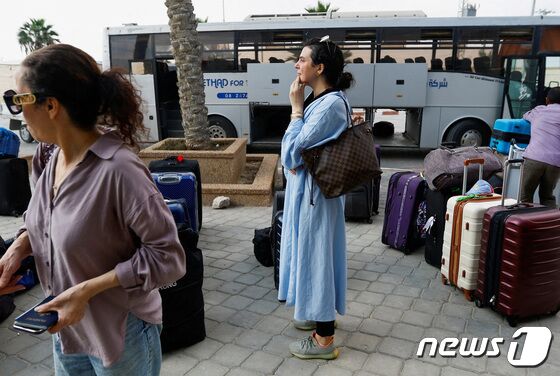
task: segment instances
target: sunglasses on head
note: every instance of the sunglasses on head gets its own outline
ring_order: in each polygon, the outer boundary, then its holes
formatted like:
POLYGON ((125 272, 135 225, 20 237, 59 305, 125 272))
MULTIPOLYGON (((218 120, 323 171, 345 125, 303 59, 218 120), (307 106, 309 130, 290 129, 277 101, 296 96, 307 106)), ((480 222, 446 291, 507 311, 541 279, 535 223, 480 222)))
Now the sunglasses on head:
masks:
POLYGON ((326 35, 322 37, 319 42, 321 43, 325 43, 327 47, 329 55, 332 56, 332 54, 334 51, 334 43, 331 42, 330 39, 329 35, 326 35), (331 45, 333 45, 333 51, 331 51, 331 45))
POLYGON ((38 99, 41 99, 50 96, 46 94, 30 93, 26 93, 18 94, 13 90, 6 90, 3 95, 4 101, 9 111, 14 115, 19 114, 23 111, 23 105, 36 103, 38 99))

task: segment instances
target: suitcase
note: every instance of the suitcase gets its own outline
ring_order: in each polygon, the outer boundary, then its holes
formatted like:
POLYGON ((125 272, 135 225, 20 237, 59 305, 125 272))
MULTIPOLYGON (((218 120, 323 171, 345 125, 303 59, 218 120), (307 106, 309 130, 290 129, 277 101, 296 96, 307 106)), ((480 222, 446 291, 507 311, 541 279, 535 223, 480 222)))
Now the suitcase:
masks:
POLYGON ((397 172, 392 175, 389 182, 382 235, 382 243, 408 254, 413 250, 425 243, 421 235, 421 230, 417 225, 417 219, 420 203, 425 200, 425 192, 427 188, 426 182, 417 172, 397 172))
POLYGON ((0 159, 0 215, 19 216, 25 212, 31 198, 31 191, 29 179, 29 173, 26 159, 14 158, 0 159))
POLYGON ((528 145, 530 138, 530 132, 531 126, 528 121, 521 119, 497 119, 494 124, 492 135, 490 142, 490 147, 501 154, 508 155, 511 141, 514 140, 517 145, 521 147, 525 147, 528 145))
POLYGON ((195 231, 199 230, 198 221, 198 206, 197 181, 194 173, 189 172, 185 173, 151 173, 153 180, 165 199, 185 199, 188 207, 188 216, 190 220, 189 226, 195 231))
MULTIPOLYGON (((378 214, 379 201, 379 197, 381 177, 377 176, 368 182, 358 186, 345 195, 345 207, 344 211, 346 220, 364 220, 368 223, 373 223, 373 216, 378 214)), ((377 158, 380 164, 380 145, 375 145, 377 158)))
POLYGON ((0 158, 17 158, 19 153, 20 144, 20 140, 17 134, 9 130, 4 128, 0 128, 0 158))
MULTIPOLYGON (((504 206, 503 203, 488 210, 484 217, 475 303, 479 307, 487 306, 504 315, 511 326, 516 326, 519 319, 523 319, 542 314, 556 314, 560 308, 560 210, 527 203, 504 206)), ((513 163, 523 163, 521 159, 506 161, 506 182, 508 166, 513 163)))
POLYGON ((438 191, 427 189, 426 194, 426 209, 429 225, 426 232, 425 249, 425 259, 427 263, 439 269, 441 268, 442 251, 445 222, 446 204, 450 197, 461 193, 461 189, 456 187, 455 188, 438 191))
POLYGON ((187 203, 185 199, 178 199, 174 200, 165 200, 165 201, 173 216, 176 225, 186 224, 187 226, 191 227, 190 223, 191 223, 189 216, 188 207, 187 203))
POLYGON ((163 326, 161 335, 162 351, 166 352, 191 345, 201 341, 206 337, 204 317, 204 302, 202 289, 203 279, 203 258, 201 250, 197 248, 198 234, 186 225, 179 225, 178 230, 179 238, 186 255, 186 274, 177 281, 159 289, 162 300, 163 326))
MULTIPOLYGON (((176 157, 172 157, 162 160, 157 160, 149 162, 149 169, 151 173, 168 172, 193 172, 196 178, 198 215, 197 220, 198 226, 198 230, 200 230, 202 226, 202 190, 200 168, 197 160, 188 160, 180 156, 176 157)), ((190 218, 194 220, 194 217, 190 218)))
MULTIPOLYGON (((465 296, 469 301, 473 301, 473 293, 476 288, 482 225, 482 221, 485 211, 491 207, 499 205, 502 196, 495 194, 463 200, 464 196, 455 196, 448 199, 445 219, 445 223, 442 252, 441 273, 443 283, 455 286, 462 290, 465 296)), ((482 179, 484 159, 469 159, 464 161, 463 195, 466 191, 467 177, 467 167, 472 164, 479 164, 479 179, 482 179)), ((514 204, 515 200, 508 200, 508 204, 514 204)))
POLYGON ((275 194, 273 204, 272 219, 271 224, 274 220, 274 218, 277 212, 282 210, 284 209, 285 191, 276 191, 275 194))
POLYGON ((283 214, 283 210, 279 210, 276 214, 273 219, 272 229, 271 234, 271 242, 273 250, 274 273, 273 274, 275 288, 278 289, 279 283, 280 252, 281 239, 282 227, 283 214))

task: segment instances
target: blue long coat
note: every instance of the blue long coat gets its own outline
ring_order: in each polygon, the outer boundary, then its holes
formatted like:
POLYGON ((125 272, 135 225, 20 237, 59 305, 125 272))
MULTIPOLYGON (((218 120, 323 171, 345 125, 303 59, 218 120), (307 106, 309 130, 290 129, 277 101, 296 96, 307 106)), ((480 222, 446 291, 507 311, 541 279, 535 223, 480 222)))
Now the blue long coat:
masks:
POLYGON ((316 185, 312 189, 312 178, 303 165, 302 150, 323 144, 338 137, 348 125, 348 114, 345 103, 347 97, 341 92, 331 92, 315 100, 305 109, 303 119, 292 120, 282 140, 281 160, 287 180, 281 242, 281 254, 278 298, 285 301, 288 306, 295 305, 295 320, 334 321, 337 312, 342 315, 345 311, 346 283, 347 276, 344 204, 344 196, 327 200, 316 185), (296 175, 289 173, 288 169, 297 169, 296 175), (314 205, 309 204, 312 192, 314 205))

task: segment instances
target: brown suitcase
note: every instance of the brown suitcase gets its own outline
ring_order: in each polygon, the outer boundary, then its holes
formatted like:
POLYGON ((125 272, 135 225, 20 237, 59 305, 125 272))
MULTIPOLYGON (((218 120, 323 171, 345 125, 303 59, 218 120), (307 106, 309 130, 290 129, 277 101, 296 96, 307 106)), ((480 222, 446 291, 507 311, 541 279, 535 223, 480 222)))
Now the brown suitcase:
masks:
MULTIPOLYGON (((519 319, 545 314, 556 313, 560 310, 560 210, 537 205, 520 203, 509 206, 498 206, 490 208, 485 214, 483 224, 477 286, 475 294, 475 302, 478 307, 489 306, 506 317, 510 326, 516 326, 519 319)), ((506 162, 506 174, 509 163, 522 163, 522 160, 511 160, 506 162)))

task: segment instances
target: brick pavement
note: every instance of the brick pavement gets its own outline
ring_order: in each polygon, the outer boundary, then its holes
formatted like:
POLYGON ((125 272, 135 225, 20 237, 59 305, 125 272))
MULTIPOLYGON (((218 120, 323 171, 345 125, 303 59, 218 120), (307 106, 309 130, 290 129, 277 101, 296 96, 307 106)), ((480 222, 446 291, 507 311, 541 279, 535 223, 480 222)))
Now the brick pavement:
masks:
MULTIPOLYGON (((407 376, 412 375, 458 376, 479 375, 560 375, 560 340, 553 340, 548 360, 539 368, 513 368, 507 361, 507 349, 514 331, 501 316, 487 309, 479 309, 465 300, 462 294, 451 287, 442 285, 438 271, 424 262, 422 248, 407 256, 380 244, 383 215, 376 216, 373 224, 347 223, 348 251, 348 314, 338 318, 337 343, 341 348, 341 356, 335 361, 303 361, 290 356, 287 347, 288 343, 305 335, 291 326, 292 311, 277 301, 272 279, 273 269, 259 266, 252 253, 253 230, 270 224, 271 208, 238 207, 219 211, 204 207, 204 226, 200 236, 200 246, 204 253, 205 269, 204 290, 205 294, 207 339, 197 345, 164 355, 162 375, 357 375, 407 376), (417 358, 416 351, 420 340, 425 337, 491 337, 501 336, 507 339, 498 358, 463 358, 417 358)), ((8 327, 14 316, 40 299, 41 291, 37 288, 16 298, 17 312, 0 325, 0 375, 53 375, 50 336, 45 334, 36 337, 11 331, 8 327)), ((540 318, 529 322, 524 326, 547 326, 559 339, 560 321, 557 316, 540 318)), ((22 221, 18 218, 0 217, 0 235, 5 236, 14 232, 22 221)), ((386 171, 383 180, 381 203, 385 201, 386 184, 391 171, 386 171)))

